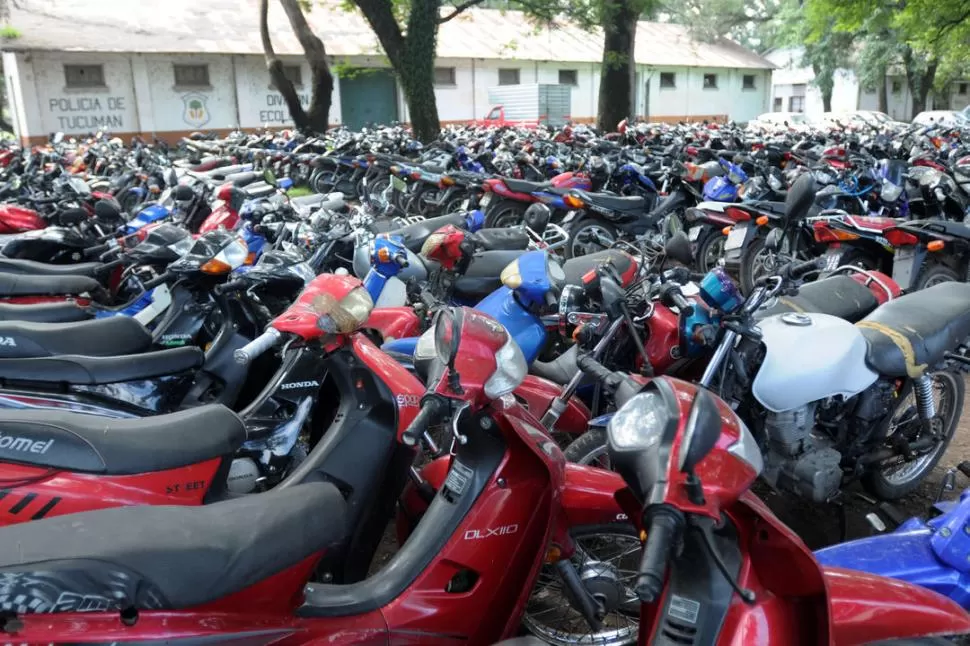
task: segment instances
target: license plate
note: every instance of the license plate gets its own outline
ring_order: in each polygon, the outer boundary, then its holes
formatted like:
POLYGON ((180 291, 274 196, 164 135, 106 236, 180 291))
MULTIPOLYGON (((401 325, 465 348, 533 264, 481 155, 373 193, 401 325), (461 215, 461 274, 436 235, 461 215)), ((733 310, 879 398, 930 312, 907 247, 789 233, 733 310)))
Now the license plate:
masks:
POLYGON ((406 192, 407 188, 407 183, 403 180, 396 176, 392 175, 390 178, 390 182, 393 189, 403 192, 406 192))
POLYGON ((486 207, 490 204, 493 194, 491 193, 485 193, 481 199, 479 203, 482 208, 486 207))
POLYGON ((916 247, 911 246, 897 248, 894 253, 893 264, 893 279, 903 290, 908 289, 911 285, 915 274, 918 269, 916 265, 916 247))
POLYGON ((690 228, 688 235, 690 242, 696 242, 700 236, 701 231, 703 227, 697 226, 690 228))
POLYGON ((841 263, 842 253, 832 253, 830 254, 826 254, 825 258, 825 262, 824 271, 833 271, 839 267, 841 263))
POLYGON ((747 227, 735 227, 730 231, 725 244, 725 250, 732 250, 741 248, 747 232, 747 227))

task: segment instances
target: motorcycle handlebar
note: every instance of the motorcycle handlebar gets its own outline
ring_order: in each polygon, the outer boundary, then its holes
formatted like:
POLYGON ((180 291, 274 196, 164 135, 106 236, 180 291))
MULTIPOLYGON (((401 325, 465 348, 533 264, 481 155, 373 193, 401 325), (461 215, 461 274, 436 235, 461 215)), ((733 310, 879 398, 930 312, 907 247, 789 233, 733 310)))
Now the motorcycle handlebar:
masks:
POLYGON ((152 279, 144 283, 143 282, 143 287, 146 291, 154 288, 168 281, 172 276, 171 272, 166 271, 152 279))
POLYGON ((233 356, 237 364, 243 365, 247 364, 277 344, 282 337, 282 333, 277 329, 270 327, 261 335, 241 348, 234 351, 233 356))
POLYGON ((394 260, 399 267, 405 268, 409 265, 408 260, 406 255, 394 255, 394 260))
POLYGON ((673 552, 682 523, 679 511, 665 505, 658 508, 651 514, 647 528, 647 539, 643 550, 638 574, 635 585, 636 594, 642 603, 652 603, 657 600, 663 590, 668 563, 673 552))
POLYGON ((600 381, 606 381, 614 374, 602 364, 587 354, 582 354, 577 359, 577 366, 585 373, 600 381))
POLYGON ((111 249, 111 245, 106 243, 90 247, 83 252, 83 258, 87 260, 96 258, 100 256, 111 249))
POLYGON ((402 442, 408 446, 414 446, 427 430, 430 425, 439 420, 444 411, 445 403, 440 399, 433 396, 429 396, 424 398, 419 412, 402 434, 402 442))
POLYGON ((213 291, 218 295, 241 291, 247 288, 249 284, 246 280, 239 279, 215 286, 213 291))

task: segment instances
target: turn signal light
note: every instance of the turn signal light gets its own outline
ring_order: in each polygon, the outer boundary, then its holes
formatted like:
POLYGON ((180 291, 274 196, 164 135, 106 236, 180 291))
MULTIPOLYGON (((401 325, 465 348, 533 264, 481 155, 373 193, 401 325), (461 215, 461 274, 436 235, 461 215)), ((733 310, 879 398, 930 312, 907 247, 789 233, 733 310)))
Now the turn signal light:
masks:
POLYGON ((456 182, 454 178, 446 175, 441 177, 440 183, 444 186, 454 186, 456 182))
POLYGON ((389 173, 396 175, 400 172, 400 167, 395 165, 392 165, 389 169, 389 173))
POLYGON ((579 198, 571 194, 567 194, 563 199, 564 203, 571 208, 576 209, 582 209, 586 204, 579 198))
POLYGON ((759 216, 755 221, 758 226, 763 226, 767 225, 769 221, 769 217, 762 215, 764 216, 759 216))
POLYGON ((200 267, 200 271, 207 274, 219 275, 229 273, 233 268, 227 263, 217 259, 211 259, 200 267))
POLYGON ((385 263, 389 263, 391 260, 391 254, 388 248, 384 247, 377 250, 377 257, 380 262, 385 263))
POLYGON ((942 240, 933 240, 927 244, 927 249, 932 252, 939 251, 944 248, 945 244, 942 240))
POLYGON ((722 229, 722 234, 726 236, 729 235, 733 228, 733 226, 727 226, 722 229))

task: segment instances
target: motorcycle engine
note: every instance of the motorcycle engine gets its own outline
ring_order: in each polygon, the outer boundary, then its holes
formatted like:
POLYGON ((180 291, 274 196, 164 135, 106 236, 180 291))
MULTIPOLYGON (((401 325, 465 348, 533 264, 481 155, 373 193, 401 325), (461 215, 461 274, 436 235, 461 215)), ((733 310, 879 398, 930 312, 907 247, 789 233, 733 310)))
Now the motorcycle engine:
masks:
POLYGON ((769 483, 778 489, 792 492, 814 502, 824 502, 832 498, 840 489, 842 477, 840 452, 833 448, 827 438, 813 433, 816 404, 812 403, 796 409, 779 413, 768 412, 765 421, 765 433, 768 439, 764 475, 769 483))
POLYGON ((260 473, 257 464, 251 458, 237 458, 232 461, 227 481, 228 488, 231 493, 240 494, 249 493, 255 490, 260 473))

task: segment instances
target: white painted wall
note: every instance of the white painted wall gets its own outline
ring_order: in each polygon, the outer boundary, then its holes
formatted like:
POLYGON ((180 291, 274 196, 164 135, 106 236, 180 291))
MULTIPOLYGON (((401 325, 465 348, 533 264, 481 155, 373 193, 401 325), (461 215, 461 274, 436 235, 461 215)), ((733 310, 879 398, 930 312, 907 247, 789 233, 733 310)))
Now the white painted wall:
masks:
MULTIPOLYGON (((44 136, 56 131, 82 135, 100 129, 117 133, 156 133, 235 128, 282 127, 293 124, 279 94, 271 88, 263 57, 248 55, 202 55, 84 54, 48 52, 5 53, 3 57, 12 118, 20 136, 44 136), (66 89, 64 66, 67 62, 104 65, 105 88, 66 89), (208 64, 210 85, 201 89, 175 86, 174 64, 208 64)), ((646 114, 644 83, 650 83, 650 116, 725 115, 734 120, 747 120, 768 109, 768 71, 756 70, 674 68, 679 82, 675 90, 659 89, 659 70, 641 67, 637 75, 637 114, 646 114), (704 72, 718 73, 718 90, 702 89, 704 72), (743 73, 757 74, 756 90, 741 90, 743 73)), ((499 68, 519 68, 521 83, 559 83, 559 69, 577 70, 577 85, 572 89, 571 116, 576 119, 592 119, 596 113, 600 76, 598 63, 566 63, 518 60, 440 59, 435 66, 455 68, 455 86, 435 88, 440 118, 444 123, 480 119, 489 112, 488 88, 498 84, 499 68)), ((339 78, 336 84, 330 116, 331 123, 340 124, 342 111, 339 78)), ((383 66, 387 63, 375 56, 345 61, 363 67, 383 66)), ((301 65, 304 84, 310 83, 310 69, 303 59, 296 57, 283 62, 301 65)), ((398 113, 405 122, 409 117, 399 88, 398 113)), ((309 103, 309 87, 296 88, 305 102, 309 103)))

